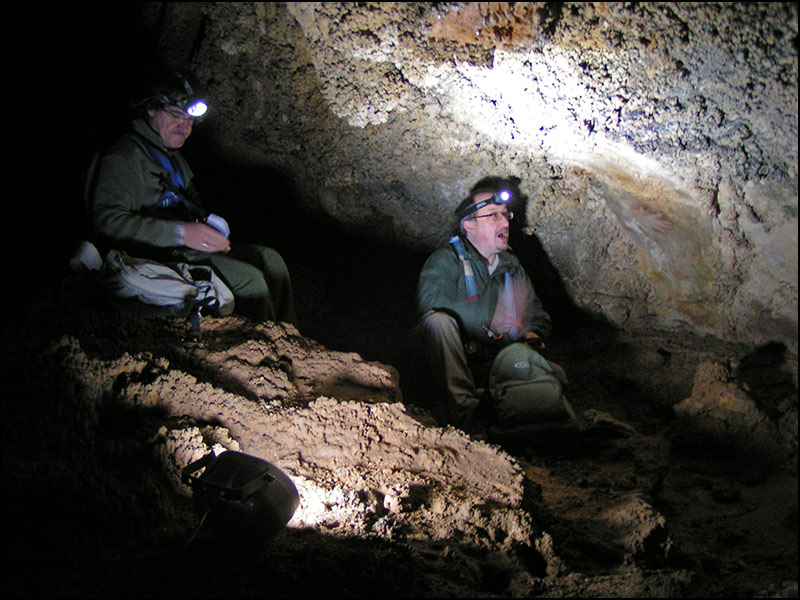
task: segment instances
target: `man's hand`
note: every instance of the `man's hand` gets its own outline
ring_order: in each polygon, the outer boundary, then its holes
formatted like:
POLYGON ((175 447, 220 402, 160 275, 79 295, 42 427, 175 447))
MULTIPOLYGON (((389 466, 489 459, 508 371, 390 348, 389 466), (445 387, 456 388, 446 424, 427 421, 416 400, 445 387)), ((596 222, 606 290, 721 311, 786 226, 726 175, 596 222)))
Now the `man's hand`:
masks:
POLYGON ((199 251, 213 253, 221 252, 226 253, 230 251, 230 243, 229 239, 213 228, 203 223, 186 223, 184 226, 184 244, 185 246, 199 251))
POLYGON ((526 332, 524 335, 524 341, 529 344, 532 348, 539 349, 544 349, 546 344, 542 341, 536 333, 532 332, 526 332))

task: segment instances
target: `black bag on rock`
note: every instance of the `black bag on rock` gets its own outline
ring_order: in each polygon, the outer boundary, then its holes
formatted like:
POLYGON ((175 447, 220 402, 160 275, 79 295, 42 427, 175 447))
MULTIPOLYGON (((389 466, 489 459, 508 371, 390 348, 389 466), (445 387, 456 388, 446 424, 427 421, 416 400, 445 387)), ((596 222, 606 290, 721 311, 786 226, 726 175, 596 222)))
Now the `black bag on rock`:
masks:
POLYGON ((193 504, 196 514, 220 537, 247 544, 257 544, 265 542, 277 535, 290 520, 299 504, 299 495, 291 479, 279 469, 267 461, 239 452, 227 451, 217 455, 210 453, 185 467, 182 472, 182 481, 193 489, 193 504), (203 469, 199 476, 194 474, 203 469))

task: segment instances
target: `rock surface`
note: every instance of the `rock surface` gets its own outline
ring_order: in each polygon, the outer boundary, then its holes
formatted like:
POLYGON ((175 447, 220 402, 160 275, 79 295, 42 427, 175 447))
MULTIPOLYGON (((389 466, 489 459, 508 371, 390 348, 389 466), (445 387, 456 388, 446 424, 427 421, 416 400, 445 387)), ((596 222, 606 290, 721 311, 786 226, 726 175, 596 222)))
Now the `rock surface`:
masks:
MULTIPOLYGON (((4 547, 16 549, 4 568, 4 587, 14 595, 83 595, 104 590, 117 595, 346 596, 458 597, 603 596, 781 595, 796 593, 796 462, 783 455, 792 440, 767 459, 748 450, 772 439, 796 406, 796 382, 771 389, 785 400, 757 422, 763 427, 738 430, 752 445, 737 449, 740 438, 715 436, 716 411, 687 409, 717 399, 727 408, 730 394, 711 392, 722 376, 727 390, 746 371, 751 391, 732 394, 739 403, 759 396, 765 389, 757 381, 777 363, 741 365, 733 372, 700 366, 691 397, 674 403, 683 420, 672 424, 643 381, 623 380, 629 349, 610 341, 565 345, 552 351, 570 372, 569 398, 586 423, 583 437, 568 445, 515 454, 434 423, 420 397, 403 397, 396 369, 322 346, 285 324, 254 324, 238 317, 202 320, 199 340, 182 319, 148 319, 119 310, 72 281, 60 301, 40 306, 15 323, 4 341, 4 497, 15 510, 6 512, 4 547), (239 547, 202 526, 180 477, 182 468, 210 451, 238 450, 269 461, 292 478, 301 503, 284 531, 264 548, 239 547), (33 565, 46 566, 48 578, 36 578, 33 565)), ((684 350, 689 365, 700 355, 721 358, 720 349, 684 350)), ((684 367, 662 370, 660 384, 685 373, 684 367)), ((634 351, 644 361, 649 345, 634 351)))
POLYGON ((161 51, 172 62, 194 66, 212 102, 212 113, 203 128, 219 152, 245 163, 283 170, 296 182, 299 202, 331 215, 350 229, 427 250, 440 243, 448 228, 450 212, 475 182, 488 175, 518 180, 519 210, 577 306, 630 330, 697 330, 731 341, 797 343, 797 13, 794 3, 363 3, 304 3, 163 5, 145 21, 158 38, 171 40, 161 51))
POLYGON ((528 543, 533 529, 520 508, 522 501, 522 472, 512 459, 453 430, 428 429, 406 414, 402 404, 381 401, 387 390, 399 394, 396 378, 378 365, 366 365, 355 355, 351 369, 339 370, 341 354, 316 347, 313 358, 297 357, 299 347, 311 344, 295 332, 279 326, 250 328, 238 319, 228 318, 203 329, 206 341, 188 357, 201 363, 194 368, 217 370, 216 361, 201 357, 207 345, 217 346, 225 332, 236 331, 238 336, 252 336, 244 350, 232 346, 227 354, 243 364, 257 347, 263 357, 275 343, 283 347, 277 353, 289 366, 286 372, 264 371, 264 362, 225 372, 212 380, 251 393, 250 381, 257 378, 263 385, 249 398, 234 394, 172 367, 163 358, 125 354, 115 361, 90 360, 75 339, 65 338, 51 348, 45 359, 54 361, 85 393, 83 399, 95 413, 110 396, 124 409, 157 410, 195 425, 159 429, 156 452, 165 459, 174 487, 190 495, 180 481, 180 470, 218 445, 221 449, 242 451, 273 463, 288 472, 297 483, 302 503, 292 523, 299 527, 321 527, 351 535, 381 534, 391 538, 393 531, 406 529, 404 536, 435 539, 472 537, 474 546, 528 543), (315 391, 334 382, 362 400, 345 400, 315 396, 315 391), (305 396, 286 394, 277 400, 273 390, 289 388, 285 380, 302 378, 309 391, 305 396), (382 377, 383 388, 375 381, 359 382, 359 366, 382 377), (207 446, 198 424, 211 428, 207 446), (317 398, 303 406, 298 402, 301 397, 317 398), (320 375, 307 378, 310 365, 320 375), (483 535, 502 540, 480 542, 483 535))
POLYGON ((791 410, 787 412, 777 421, 772 420, 764 409, 760 408, 753 396, 747 392, 746 388, 736 383, 735 379, 723 364, 705 363, 698 366, 691 396, 674 406, 675 413, 686 423, 688 428, 698 430, 692 433, 708 439, 715 439, 724 444, 735 445, 776 461, 792 460, 797 446, 797 415, 791 410))
POLYGON ((4 591, 10 596, 344 596, 463 597, 598 596, 797 597, 797 15, 795 3, 650 3, 145 3, 98 10, 87 6, 18 7, 6 19, 8 64, 10 160, 3 240, 11 286, 2 337, 4 591), (213 108, 185 149, 209 205, 228 218, 237 237, 278 246, 291 266, 303 330, 232 319, 206 320, 199 343, 180 321, 147 320, 119 311, 60 276, 71 246, 82 238, 80 175, 107 134, 116 135, 142 77, 164 60, 195 70, 213 108), (451 208, 484 176, 506 177, 518 192, 512 243, 558 325, 548 350, 570 375, 569 400, 588 427, 576 446, 513 454, 435 425, 430 392, 406 344, 420 259, 445 236, 451 208), (303 502, 286 530, 262 553, 222 544, 201 527, 177 475, 193 457, 227 448, 267 457, 292 474, 303 502), (59 292, 34 307, 24 292, 36 280, 59 292))

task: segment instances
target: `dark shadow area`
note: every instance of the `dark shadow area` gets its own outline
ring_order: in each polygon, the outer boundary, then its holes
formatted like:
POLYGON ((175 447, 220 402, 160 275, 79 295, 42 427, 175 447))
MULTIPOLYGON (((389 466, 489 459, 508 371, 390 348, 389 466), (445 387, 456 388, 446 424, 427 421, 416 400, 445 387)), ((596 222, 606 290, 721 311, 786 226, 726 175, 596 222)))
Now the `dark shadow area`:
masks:
POLYGON ((76 242, 85 236, 86 226, 82 203, 83 179, 93 153, 112 140, 129 119, 128 104, 142 84, 150 66, 157 61, 146 35, 138 25, 141 4, 118 4, 111 10, 99 10, 93 5, 20 7, 4 17, 5 93, 8 119, 6 125, 7 144, 3 161, 3 192, 6 199, 3 217, 3 255, 16 285, 15 297, 5 302, 21 303, 45 289, 61 271, 76 242))
POLYGON ((742 358, 735 373, 736 381, 746 387, 760 408, 766 412, 771 418, 777 418, 782 414, 781 405, 785 402, 797 397, 797 389, 793 375, 787 362, 787 350, 786 345, 776 342, 757 347, 753 352, 742 358))
POLYGON ((417 279, 426 255, 390 241, 385 241, 354 232, 327 215, 303 204, 295 185, 295 175, 264 167, 259 168, 244 166, 222 158, 199 136, 196 145, 185 153, 196 174, 196 180, 209 207, 219 210, 231 224, 232 237, 273 247, 283 255, 292 275, 301 333, 335 350, 357 352, 367 359, 387 363, 403 371, 411 355, 410 332, 415 322, 415 296, 417 279))
POLYGON ((521 231, 523 224, 521 216, 519 220, 515 219, 510 231, 510 244, 534 284, 535 290, 552 319, 555 335, 570 335, 584 328, 590 324, 597 328, 604 324, 598 317, 591 315, 577 307, 567 291, 559 274, 536 235, 527 235, 521 231))

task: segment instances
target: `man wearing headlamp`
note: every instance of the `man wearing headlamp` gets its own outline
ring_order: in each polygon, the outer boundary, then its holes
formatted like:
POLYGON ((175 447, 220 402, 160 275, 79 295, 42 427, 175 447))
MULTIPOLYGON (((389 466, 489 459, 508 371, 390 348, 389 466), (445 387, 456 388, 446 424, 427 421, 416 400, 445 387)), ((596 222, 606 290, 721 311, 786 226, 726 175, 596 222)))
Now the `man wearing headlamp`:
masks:
POLYGON ((524 430, 540 417, 536 403, 549 402, 558 408, 551 413, 561 419, 561 387, 553 371, 561 371, 538 354, 551 331, 551 321, 520 262, 509 249, 509 230, 513 212, 509 209, 510 193, 495 187, 477 187, 455 210, 459 228, 447 246, 436 251, 429 257, 422 269, 417 290, 417 306, 420 317, 419 329, 423 354, 445 402, 441 417, 448 423, 480 437, 493 430, 524 430), (535 392, 504 406, 504 399, 493 397, 488 385, 489 371, 498 367, 497 361, 508 347, 539 366, 527 369, 528 374, 542 366, 550 398, 538 398, 535 392))
POLYGON ((207 111, 206 103, 196 97, 187 78, 173 71, 165 71, 157 77, 146 98, 137 105, 139 114, 133 123, 133 130, 118 140, 98 161, 90 199, 93 233, 101 249, 116 248, 132 255, 169 263, 181 262, 210 265, 234 293, 237 312, 258 321, 269 320, 297 323, 288 268, 278 252, 264 246, 231 242, 229 225, 225 219, 204 209, 193 185, 193 173, 179 151, 191 134, 195 120, 207 111))

